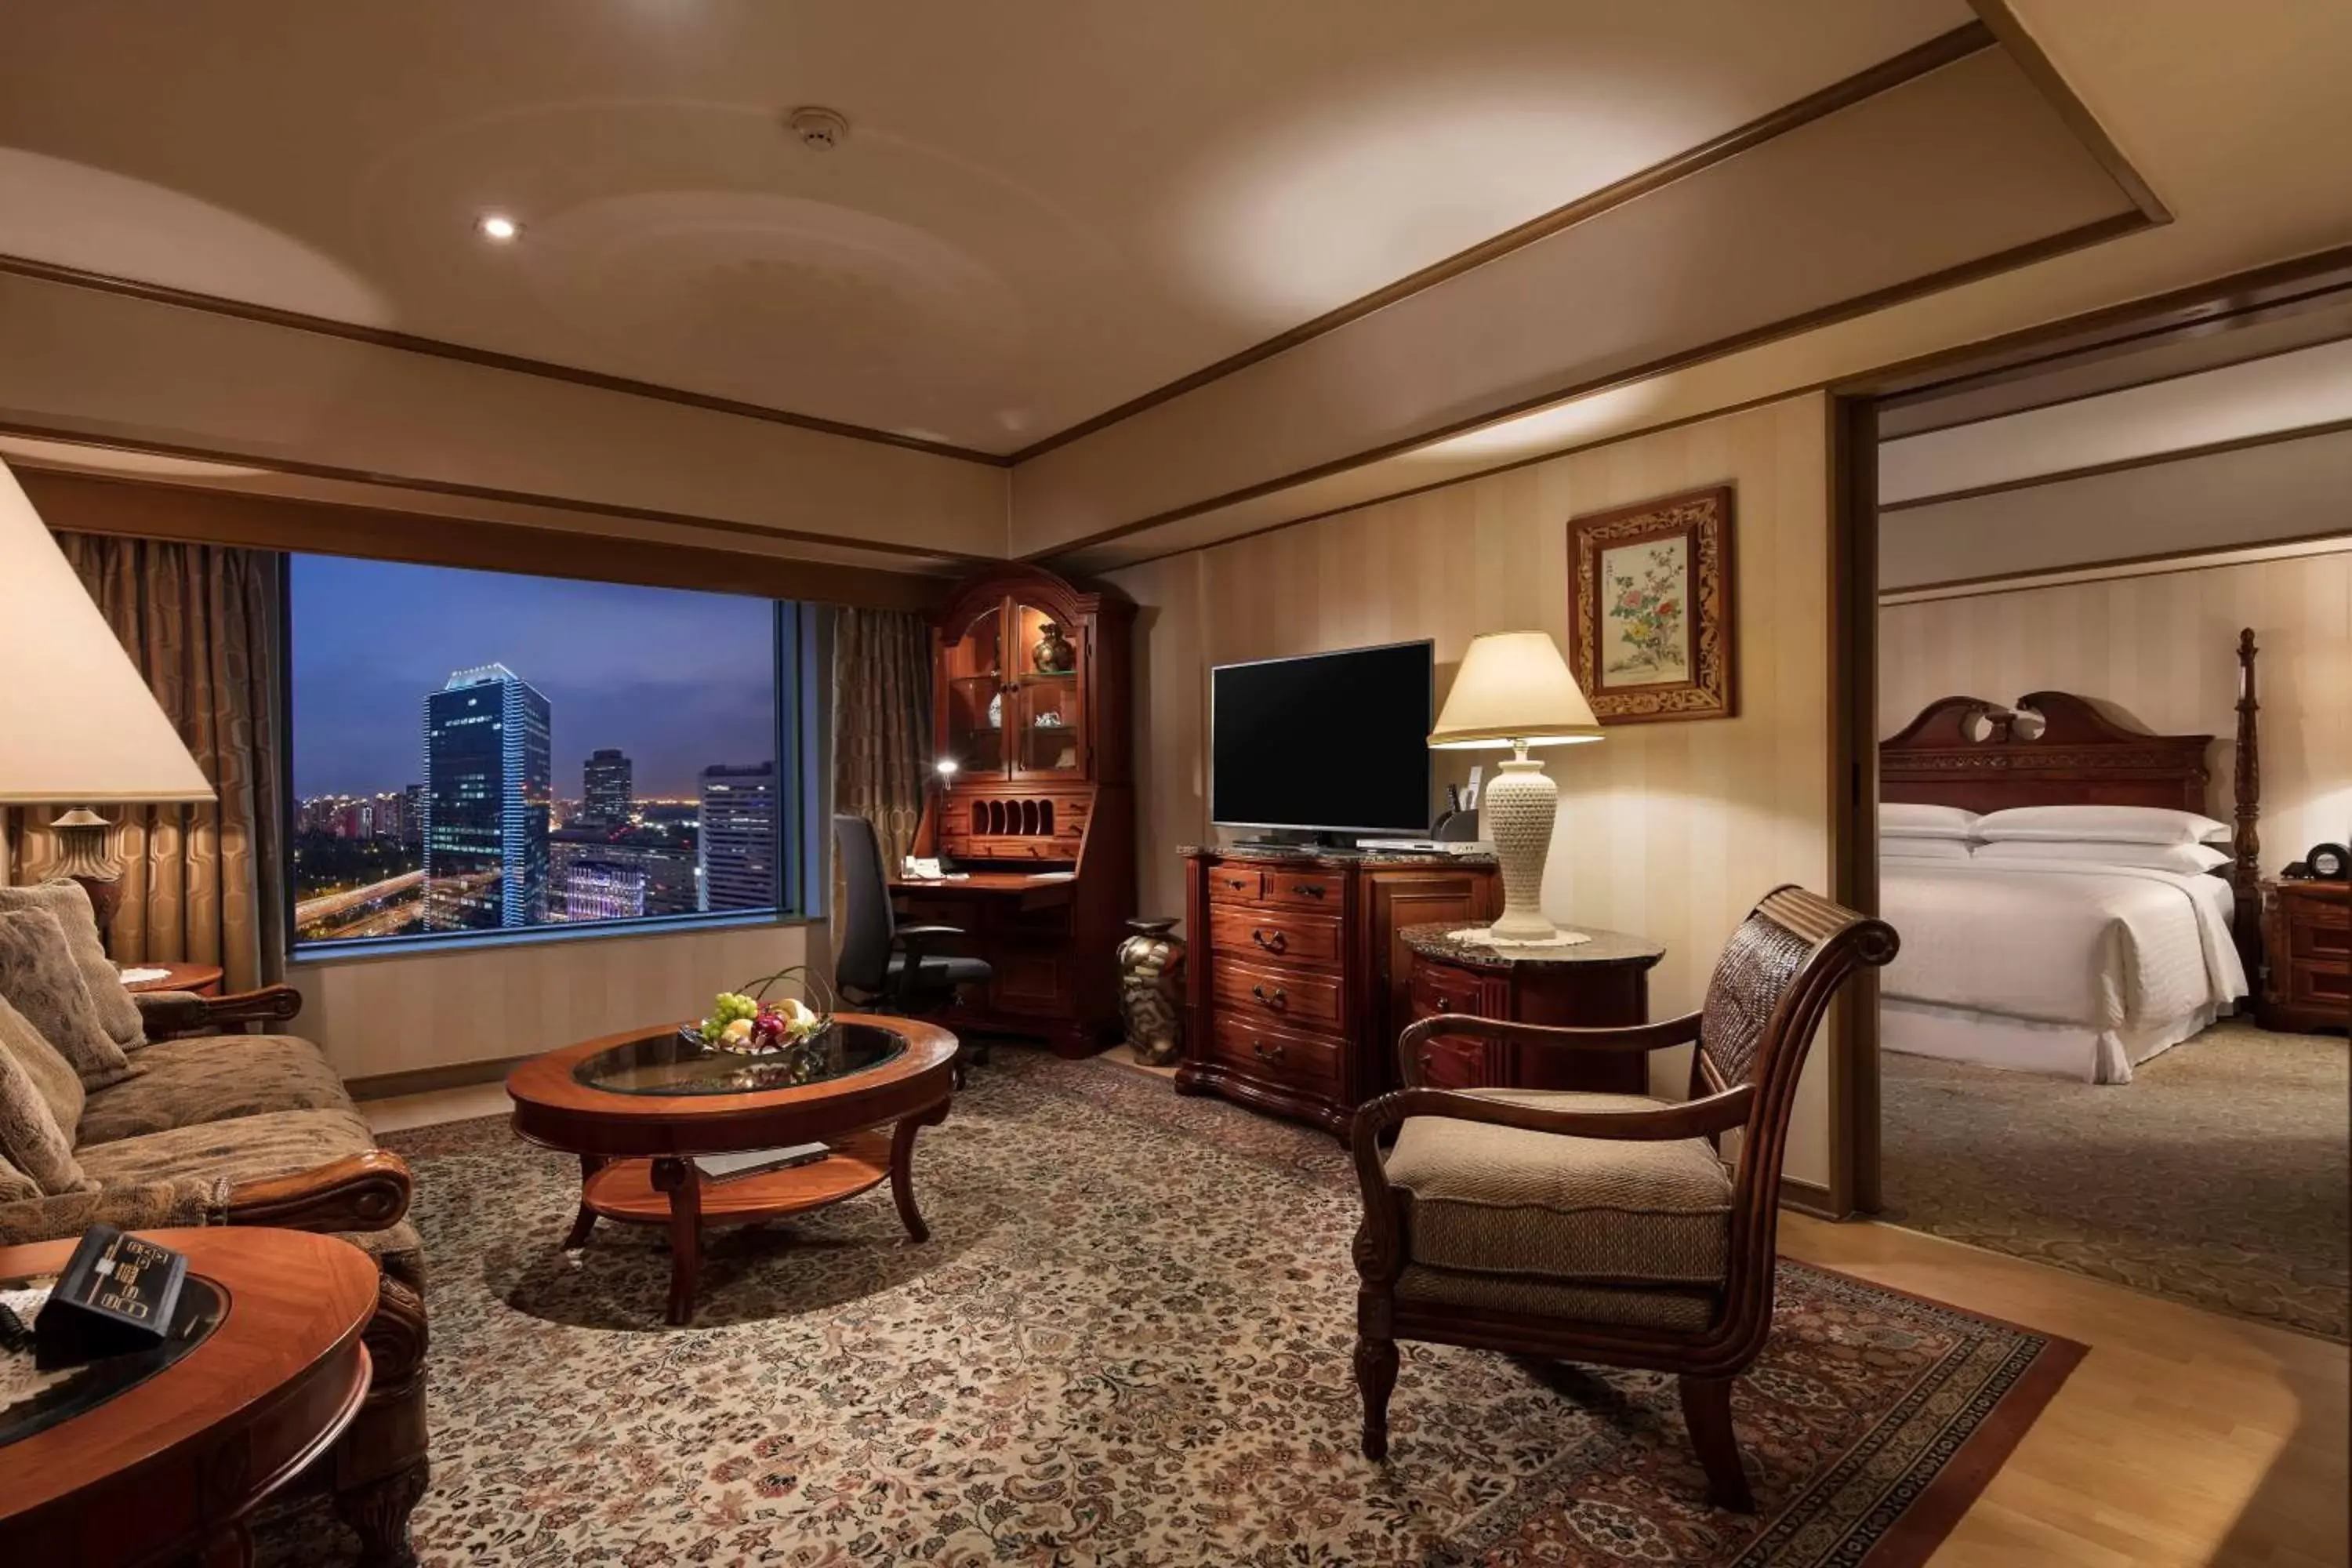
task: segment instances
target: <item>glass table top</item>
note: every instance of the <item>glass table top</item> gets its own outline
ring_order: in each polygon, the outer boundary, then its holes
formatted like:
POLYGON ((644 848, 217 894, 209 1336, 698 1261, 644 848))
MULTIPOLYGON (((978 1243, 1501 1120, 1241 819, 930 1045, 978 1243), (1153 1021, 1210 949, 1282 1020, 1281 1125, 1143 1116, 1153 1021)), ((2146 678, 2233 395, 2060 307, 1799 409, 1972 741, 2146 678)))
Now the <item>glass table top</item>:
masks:
POLYGON ((588 1087, 614 1093, 665 1096, 742 1094, 782 1089, 849 1078, 884 1066, 907 1051, 906 1037, 878 1025, 838 1021, 803 1046, 776 1054, 754 1057, 711 1049, 672 1032, 636 1039, 587 1057, 573 1068, 573 1079, 588 1087))

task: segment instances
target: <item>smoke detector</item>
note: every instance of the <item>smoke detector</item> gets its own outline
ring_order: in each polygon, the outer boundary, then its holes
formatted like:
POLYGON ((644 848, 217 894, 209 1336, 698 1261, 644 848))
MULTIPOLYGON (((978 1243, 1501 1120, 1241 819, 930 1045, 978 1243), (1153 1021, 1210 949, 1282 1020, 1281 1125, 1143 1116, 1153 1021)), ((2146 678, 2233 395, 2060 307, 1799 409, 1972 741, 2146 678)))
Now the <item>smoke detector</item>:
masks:
POLYGON ((786 118, 786 124, 805 148, 817 153, 830 152, 846 141, 849 130, 848 121, 837 112, 822 107, 810 106, 793 110, 786 118))

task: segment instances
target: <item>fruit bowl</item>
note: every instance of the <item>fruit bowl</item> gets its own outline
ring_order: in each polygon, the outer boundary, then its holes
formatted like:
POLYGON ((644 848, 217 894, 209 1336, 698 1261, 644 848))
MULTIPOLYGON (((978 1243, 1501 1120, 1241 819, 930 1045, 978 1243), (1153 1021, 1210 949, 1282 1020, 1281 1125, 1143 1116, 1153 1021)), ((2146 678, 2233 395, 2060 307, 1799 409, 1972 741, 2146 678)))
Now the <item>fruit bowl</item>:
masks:
POLYGON ((745 984, 734 991, 719 993, 709 1015, 699 1021, 679 1026, 679 1037, 688 1045, 753 1058, 776 1058, 811 1049, 832 1029, 835 998, 822 976, 806 965, 795 965, 745 984), (801 995, 784 994, 771 999, 772 987, 797 985, 801 995))

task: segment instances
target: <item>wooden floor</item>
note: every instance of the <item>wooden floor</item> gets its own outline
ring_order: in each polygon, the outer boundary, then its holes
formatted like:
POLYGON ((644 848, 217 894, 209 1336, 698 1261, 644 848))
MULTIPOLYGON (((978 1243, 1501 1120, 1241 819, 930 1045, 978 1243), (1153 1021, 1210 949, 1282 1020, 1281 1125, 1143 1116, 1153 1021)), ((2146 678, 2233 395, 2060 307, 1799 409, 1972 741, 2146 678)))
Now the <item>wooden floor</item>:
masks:
MULTIPOLYGON (((2351 1561, 2352 1519, 2347 1517, 2347 1426, 2352 1426, 2352 1361, 2345 1347, 2141 1295, 2087 1278, 1874 1223, 1836 1225, 1786 1213, 1780 1234, 1789 1256, 2087 1343, 2092 1351, 1936 1557, 1937 1568, 2205 1564, 2338 1568, 2351 1561)), ((380 1131, 503 1111, 503 1089, 488 1086, 362 1106, 380 1131)))

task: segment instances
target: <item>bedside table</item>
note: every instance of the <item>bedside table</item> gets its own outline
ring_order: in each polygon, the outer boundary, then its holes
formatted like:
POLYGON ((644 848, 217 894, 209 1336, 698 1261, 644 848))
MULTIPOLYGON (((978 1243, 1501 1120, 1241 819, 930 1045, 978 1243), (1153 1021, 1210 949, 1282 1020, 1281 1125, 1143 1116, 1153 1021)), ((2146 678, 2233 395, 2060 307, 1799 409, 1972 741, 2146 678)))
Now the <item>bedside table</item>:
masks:
POLYGON ((2287 1032, 2345 1031, 2352 1025, 2352 883, 2277 879, 2261 883, 2261 918, 2264 959, 2256 995, 2256 1020, 2265 1028, 2287 1032))
MULTIPOLYGON (((1643 936, 1588 929, 1589 942, 1556 948, 1500 949, 1454 941, 1454 931, 1486 922, 1456 921, 1410 925, 1398 933, 1411 954, 1408 1016, 1399 1026, 1439 1014, 1457 1014, 1538 1025, 1596 1027, 1631 1026, 1647 1023, 1647 973, 1664 956, 1665 947, 1643 936)), ((1429 1088, 1518 1088, 1640 1094, 1650 1092, 1646 1053, 1523 1049, 1499 1041, 1440 1035, 1427 1042, 1420 1068, 1429 1088)))
POLYGON ((184 991, 209 997, 220 996, 224 973, 221 966, 183 962, 155 961, 144 963, 117 965, 120 970, 144 969, 167 971, 163 977, 126 983, 124 988, 132 993, 172 991, 184 991))

